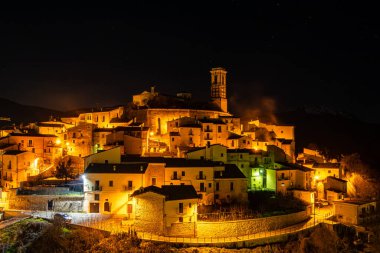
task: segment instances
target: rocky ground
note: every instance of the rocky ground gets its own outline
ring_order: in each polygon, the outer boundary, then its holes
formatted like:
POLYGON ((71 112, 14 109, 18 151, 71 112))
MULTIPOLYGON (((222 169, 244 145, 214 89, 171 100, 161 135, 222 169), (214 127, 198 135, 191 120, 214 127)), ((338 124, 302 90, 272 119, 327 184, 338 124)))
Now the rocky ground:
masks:
POLYGON ((295 236, 285 243, 281 243, 262 246, 250 249, 231 249, 210 247, 188 248, 179 248, 173 247, 167 244, 161 244, 149 242, 143 242, 135 236, 133 231, 111 235, 108 233, 97 230, 62 224, 55 224, 42 219, 26 219, 0 230, 0 250, 3 252, 46 252, 52 253, 59 252, 89 252, 93 253, 102 252, 162 252, 185 253, 215 253, 276 252, 308 253, 319 252, 335 253, 336 252, 380 252, 380 222, 371 224, 371 227, 367 227, 367 231, 371 231, 371 243, 360 244, 355 236, 356 232, 352 228, 341 226, 333 230, 325 225, 317 227, 311 232, 295 236))

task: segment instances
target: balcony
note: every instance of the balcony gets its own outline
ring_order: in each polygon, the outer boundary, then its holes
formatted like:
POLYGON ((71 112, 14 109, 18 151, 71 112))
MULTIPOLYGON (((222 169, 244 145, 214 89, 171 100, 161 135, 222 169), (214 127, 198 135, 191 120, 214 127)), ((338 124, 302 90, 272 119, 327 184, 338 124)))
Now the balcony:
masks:
POLYGON ((91 189, 93 191, 102 191, 102 186, 92 186, 91 189))
POLYGON ((171 178, 171 180, 181 180, 181 177, 180 176, 176 176, 172 175, 171 178))
POLYGON ((124 185, 123 188, 124 191, 131 191, 135 189, 135 186, 132 186, 124 185))
POLYGON ((10 177, 4 176, 3 179, 5 181, 13 182, 13 181, 12 177, 10 177))
POLYGON ((206 176, 204 175, 197 175, 196 178, 198 180, 206 180, 206 176))

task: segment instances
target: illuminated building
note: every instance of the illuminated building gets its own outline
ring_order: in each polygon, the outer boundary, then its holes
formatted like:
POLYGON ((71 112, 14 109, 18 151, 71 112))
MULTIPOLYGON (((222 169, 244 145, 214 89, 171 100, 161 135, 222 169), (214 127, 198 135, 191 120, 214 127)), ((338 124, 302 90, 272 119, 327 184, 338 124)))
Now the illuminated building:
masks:
POLYGON ((6 191, 12 188, 16 188, 20 187, 21 183, 28 180, 28 177, 38 175, 42 167, 40 167, 39 158, 37 158, 36 154, 31 152, 26 151, 14 150, 8 150, 0 153, 0 179, 1 185, 4 191, 6 191))

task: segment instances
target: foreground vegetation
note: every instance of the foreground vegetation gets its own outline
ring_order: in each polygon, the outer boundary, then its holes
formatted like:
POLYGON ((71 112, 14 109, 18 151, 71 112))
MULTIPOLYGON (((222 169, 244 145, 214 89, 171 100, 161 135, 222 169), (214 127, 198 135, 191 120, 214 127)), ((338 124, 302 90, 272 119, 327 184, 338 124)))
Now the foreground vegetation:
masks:
POLYGON ((257 247, 250 249, 231 249, 210 247, 188 248, 175 247, 171 245, 162 243, 144 242, 138 239, 134 231, 115 234, 111 234, 103 231, 56 223, 54 224, 42 219, 26 219, 1 230, 0 237, 0 250, 3 252, 47 252, 51 253, 82 252, 100 253, 127 252, 150 253, 157 252, 190 253, 213 253, 276 252, 293 252, 297 253, 312 252, 380 252, 380 222, 371 224, 370 228, 373 234, 372 243, 368 244, 355 244, 355 232, 352 228, 344 226, 338 227, 334 231, 325 226, 319 226, 313 231, 295 235, 286 242, 257 247))

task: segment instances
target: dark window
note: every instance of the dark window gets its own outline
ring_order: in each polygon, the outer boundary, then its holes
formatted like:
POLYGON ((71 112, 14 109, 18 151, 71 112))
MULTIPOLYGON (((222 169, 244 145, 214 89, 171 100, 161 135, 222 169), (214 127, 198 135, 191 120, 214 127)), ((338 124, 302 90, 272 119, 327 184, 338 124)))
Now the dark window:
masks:
POLYGON ((191 208, 192 204, 190 202, 189 204, 189 208, 191 208))
POLYGON ((212 187, 212 183, 209 183, 208 186, 210 189, 212 187))
POLYGON ((221 157, 224 157, 224 155, 225 154, 221 153, 221 157))
POLYGON ((240 153, 240 159, 244 158, 243 157, 242 153, 241 155, 240 153))
POLYGON ((179 203, 179 213, 183 213, 183 203, 179 203))
POLYGON ((179 217, 179 222, 183 222, 183 217, 179 217))
POLYGON ((109 204, 108 199, 106 199, 106 202, 104 204, 104 211, 108 212, 112 211, 110 209, 110 202, 109 204))
POLYGON ((201 192, 205 191, 204 183, 200 183, 200 190, 201 192))
POLYGON ((221 133, 222 129, 221 131, 221 126, 218 126, 218 133, 221 133))
POLYGON ((132 204, 128 204, 127 206, 127 210, 128 214, 132 213, 133 208, 132 204))
POLYGON ((219 194, 215 194, 215 199, 219 199, 219 194))
POLYGON ((216 182, 216 186, 215 187, 216 189, 214 190, 219 191, 219 182, 216 182))
POLYGON ((99 201, 100 197, 99 199, 99 194, 95 194, 94 196, 94 200, 97 201, 99 201))
POLYGON ((230 191, 233 191, 234 189, 234 183, 232 182, 230 182, 230 191))
POLYGON ((152 178, 152 185, 156 185, 157 181, 156 183, 157 179, 156 178, 152 178))
POLYGON ((172 141, 174 142, 174 137, 172 137, 172 141))
POLYGON ((185 176, 185 171, 182 171, 182 176, 185 176))
POLYGON ((133 186, 133 182, 132 181, 128 181, 128 189, 131 190, 133 186))
POLYGON ((113 187, 113 181, 111 179, 109 182, 109 186, 112 187, 113 187))

